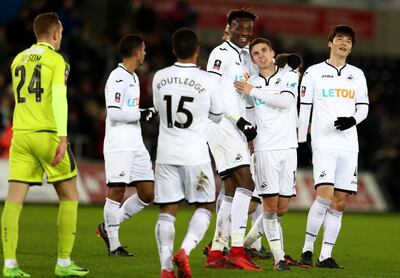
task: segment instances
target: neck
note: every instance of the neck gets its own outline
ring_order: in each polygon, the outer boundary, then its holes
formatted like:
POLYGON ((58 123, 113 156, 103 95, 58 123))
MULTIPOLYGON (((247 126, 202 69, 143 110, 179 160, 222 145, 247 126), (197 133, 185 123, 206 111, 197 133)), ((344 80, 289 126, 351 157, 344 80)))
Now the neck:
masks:
POLYGON ((336 67, 341 67, 345 65, 346 63, 346 58, 348 57, 343 57, 331 54, 329 60, 328 58, 328 63, 336 67))
POLYGON ((37 38, 37 43, 45 43, 51 45, 55 50, 55 46, 53 42, 48 39, 42 38, 38 39, 37 38))
POLYGON ((187 64, 185 63, 189 64, 187 63, 193 64, 197 64, 197 56, 191 56, 191 57, 183 59, 179 58, 177 58, 177 62, 187 64))
POLYGON ((259 74, 264 77, 269 77, 273 75, 275 73, 276 69, 275 65, 273 64, 272 66, 262 69, 260 69, 259 74))
POLYGON ((136 60, 132 59, 123 59, 123 62, 122 63, 125 68, 130 72, 133 73, 138 67, 139 66, 136 60))

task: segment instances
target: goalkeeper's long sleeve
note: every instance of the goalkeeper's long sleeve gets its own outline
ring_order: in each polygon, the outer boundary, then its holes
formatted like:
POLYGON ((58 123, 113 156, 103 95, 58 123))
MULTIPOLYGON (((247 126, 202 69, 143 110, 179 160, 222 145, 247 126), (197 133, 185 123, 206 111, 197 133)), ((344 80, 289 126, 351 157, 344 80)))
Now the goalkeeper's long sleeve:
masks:
POLYGON ((67 91, 67 87, 63 84, 56 84, 52 86, 52 104, 53 112, 57 128, 57 133, 58 137, 67 136, 67 124, 68 114, 67 91))

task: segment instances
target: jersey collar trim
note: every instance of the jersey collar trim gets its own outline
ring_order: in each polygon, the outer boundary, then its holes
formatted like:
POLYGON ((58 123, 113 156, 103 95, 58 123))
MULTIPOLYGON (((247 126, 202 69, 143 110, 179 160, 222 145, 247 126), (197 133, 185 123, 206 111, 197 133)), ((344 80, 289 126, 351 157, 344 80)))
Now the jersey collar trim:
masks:
POLYGON ((227 40, 228 41, 225 41, 231 48, 237 52, 240 62, 243 62, 241 61, 240 52, 242 49, 238 47, 234 44, 231 42, 227 40))
POLYGON ((121 63, 119 63, 118 66, 119 67, 123 69, 129 73, 131 75, 133 75, 133 72, 131 72, 121 63))
POLYGON ((331 64, 326 60, 325 63, 329 66, 333 67, 337 72, 338 76, 341 76, 341 71, 346 67, 347 63, 345 65, 338 69, 338 68, 331 64))
POLYGON ((263 78, 265 81, 265 85, 268 86, 269 84, 270 79, 278 73, 279 69, 280 68, 276 66, 275 68, 275 72, 269 77, 268 78, 263 76, 260 74, 259 73, 259 77, 263 78))
POLYGON ((197 68, 197 66, 195 64, 191 63, 184 63, 176 62, 175 61, 174 66, 184 68, 197 68))
POLYGON ((54 46, 48 43, 44 42, 38 42, 37 45, 40 45, 45 46, 55 51, 55 50, 54 46))

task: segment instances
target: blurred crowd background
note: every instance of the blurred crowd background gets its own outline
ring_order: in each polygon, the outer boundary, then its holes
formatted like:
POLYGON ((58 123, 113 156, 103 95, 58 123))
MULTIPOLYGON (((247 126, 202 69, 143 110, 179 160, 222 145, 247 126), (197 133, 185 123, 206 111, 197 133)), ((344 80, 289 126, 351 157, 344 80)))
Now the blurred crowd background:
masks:
MULTIPOLYGON (((12 114, 14 103, 11 82, 10 64, 15 55, 35 42, 32 24, 36 14, 47 11, 56 11, 60 16, 64 29, 61 51, 69 58, 71 70, 68 86, 69 112, 69 137, 78 160, 102 160, 102 149, 104 133, 105 117, 104 85, 108 75, 121 60, 118 54, 118 40, 127 33, 139 33, 145 38, 147 55, 145 63, 138 71, 141 84, 141 99, 140 106, 143 108, 152 106, 151 82, 155 71, 174 62, 170 41, 172 32, 179 27, 192 27, 199 31, 202 50, 200 65, 204 67, 210 51, 220 42, 225 25, 210 29, 198 27, 199 12, 196 8, 199 1, 102 0, 89 0, 85 1, 71 0, 0 0, 0 157, 7 158, 11 136, 12 114)), ((349 62, 364 70, 369 87, 370 109, 368 118, 358 126, 360 146, 359 167, 360 171, 370 171, 374 173, 386 196, 391 198, 393 207, 400 208, 396 201, 400 196, 400 117, 398 107, 400 103, 400 48, 398 53, 379 51, 362 51, 358 53, 358 47, 362 47, 363 41, 358 39, 349 62)), ((257 36, 264 36, 271 40, 276 53, 297 51, 304 58, 303 72, 309 65, 325 60, 328 54, 327 34, 318 40, 320 46, 318 51, 309 42, 299 41, 288 46, 285 42, 285 34, 279 35, 268 32, 268 28, 255 28, 257 36)), ((346 1, 337 0, 335 4, 344 5, 346 9, 372 10, 387 5, 391 8, 400 10, 400 2, 395 0, 377 1, 370 0, 346 1)), ((236 8, 251 7, 253 2, 259 5, 264 3, 275 3, 284 8, 292 5, 309 6, 322 5, 327 10, 326 1, 214 1, 202 1, 208 3, 228 2, 236 8)), ((154 159, 157 141, 157 124, 142 126, 145 143, 154 159)), ((310 154, 307 150, 299 149, 299 167, 310 167, 310 154)), ((381 50, 391 43, 392 37, 386 35, 376 44, 381 44, 381 50)))

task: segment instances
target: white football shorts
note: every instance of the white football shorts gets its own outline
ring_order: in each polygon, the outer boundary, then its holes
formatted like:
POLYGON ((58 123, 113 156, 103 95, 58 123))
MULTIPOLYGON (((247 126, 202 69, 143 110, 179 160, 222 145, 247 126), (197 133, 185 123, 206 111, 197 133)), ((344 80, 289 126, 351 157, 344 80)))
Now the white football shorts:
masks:
POLYGON ((357 178, 358 152, 342 151, 327 149, 317 149, 313 151, 313 166, 314 186, 316 188, 322 184, 327 184, 334 185, 335 190, 346 192, 354 195, 357 191, 357 178))
POLYGON ((152 168, 152 163, 149 154, 147 150, 141 150, 137 151, 133 151, 113 152, 104 154, 105 166, 106 183, 122 183, 131 184, 132 182, 147 181, 154 181, 154 176, 152 168))
POLYGON ((217 124, 209 123, 207 129, 207 137, 209 146, 215 162, 218 173, 222 178, 230 173, 231 171, 241 167, 250 165, 250 156, 247 143, 238 129, 229 123, 217 124))
POLYGON ((294 149, 280 150, 273 150, 259 151, 255 152, 255 181, 257 190, 259 195, 265 197, 270 197, 276 195, 284 197, 291 197, 296 195, 296 191, 295 187, 296 183, 297 155, 297 151, 294 149))
POLYGON ((190 204, 203 204, 215 202, 215 182, 213 170, 210 161, 204 164, 185 166, 181 165, 159 164, 157 162, 155 169, 155 193, 154 204, 170 204, 177 203, 185 199, 190 204))

